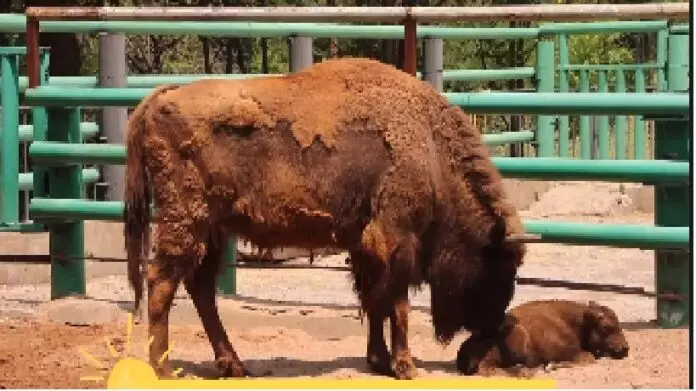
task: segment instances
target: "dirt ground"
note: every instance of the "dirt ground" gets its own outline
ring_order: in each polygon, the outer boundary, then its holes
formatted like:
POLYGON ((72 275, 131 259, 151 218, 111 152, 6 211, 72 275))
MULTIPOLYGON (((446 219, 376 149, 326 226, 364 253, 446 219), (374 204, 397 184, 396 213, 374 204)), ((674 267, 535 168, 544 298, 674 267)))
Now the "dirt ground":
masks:
MULTIPOLYGON (((361 324, 347 273, 322 270, 274 270, 242 269, 238 272, 238 297, 219 300, 221 317, 239 354, 253 372, 273 377, 316 377, 347 378, 371 376, 364 360, 366 325, 361 324)), ((0 388, 102 388, 104 383, 79 379, 83 376, 107 375, 77 351, 80 347, 105 362, 107 370, 114 360, 109 358, 104 337, 110 337, 118 349, 125 345, 127 311, 131 306, 132 294, 121 270, 114 275, 88 279, 87 298, 50 301, 50 285, 46 283, 0 285, 0 388)), ((689 329, 664 330, 655 328, 655 301, 648 296, 519 285, 513 304, 544 298, 564 298, 576 300, 596 300, 614 308, 624 324, 631 348, 626 360, 603 360, 588 366, 561 369, 537 375, 556 379, 560 388, 685 388, 689 386, 689 329)), ((595 283, 617 284, 654 291, 653 251, 589 246, 572 246, 532 244, 520 276, 595 283)), ((545 193, 524 212, 525 218, 614 223, 652 224, 653 215, 634 211, 631 200, 617 185, 589 183, 562 183, 545 193)), ((170 340, 174 343, 171 355, 174 365, 184 368, 184 373, 207 377, 213 374, 212 352, 190 301, 180 289, 171 316, 170 340)), ((434 342, 428 311, 429 293, 426 289, 412 296, 413 310, 410 325, 410 345, 422 377, 458 376, 454 364, 456 350, 467 335, 460 335, 445 349, 434 342)), ((145 359, 146 325, 136 325, 132 339, 132 353, 145 359)), ((319 258, 314 262, 316 266, 343 265, 344 255, 319 258)), ((300 259, 292 263, 308 263, 300 259)))

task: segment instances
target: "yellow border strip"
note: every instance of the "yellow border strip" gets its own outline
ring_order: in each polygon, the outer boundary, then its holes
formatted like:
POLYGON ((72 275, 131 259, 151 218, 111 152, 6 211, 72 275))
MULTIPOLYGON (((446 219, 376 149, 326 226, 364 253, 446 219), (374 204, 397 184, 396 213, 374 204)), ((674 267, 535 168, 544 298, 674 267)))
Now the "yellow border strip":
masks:
POLYGON ((356 379, 309 379, 287 378, 261 379, 223 379, 219 380, 185 379, 159 380, 151 366, 144 361, 134 358, 124 358, 115 364, 108 377, 107 388, 130 389, 277 389, 441 389, 551 389, 556 388, 556 381, 552 379, 481 378, 473 377, 423 378, 403 381, 385 378, 375 379, 362 378, 356 379))
POLYGON ((313 379, 280 378, 276 379, 267 379, 211 380, 168 380, 158 381, 157 388, 214 389, 440 389, 551 389, 556 388, 555 380, 528 379, 462 378, 426 378, 403 381, 399 381, 392 379, 313 379))

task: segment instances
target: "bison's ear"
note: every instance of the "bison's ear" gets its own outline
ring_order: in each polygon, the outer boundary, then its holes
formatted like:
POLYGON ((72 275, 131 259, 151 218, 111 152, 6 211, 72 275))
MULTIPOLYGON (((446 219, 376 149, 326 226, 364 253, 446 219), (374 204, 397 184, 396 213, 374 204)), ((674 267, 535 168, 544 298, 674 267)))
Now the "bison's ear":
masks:
POLYGON ((587 308, 585 309, 584 314, 584 320, 585 324, 592 325, 599 325, 603 321, 606 316, 603 310, 597 307, 595 302, 593 306, 592 304, 587 308))

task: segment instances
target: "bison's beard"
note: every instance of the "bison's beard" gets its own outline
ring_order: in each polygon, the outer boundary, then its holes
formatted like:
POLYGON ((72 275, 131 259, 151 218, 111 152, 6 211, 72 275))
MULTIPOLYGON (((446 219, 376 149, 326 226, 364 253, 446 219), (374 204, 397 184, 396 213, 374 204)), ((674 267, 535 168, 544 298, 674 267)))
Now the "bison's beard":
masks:
POLYGON ((457 245, 446 247, 436 254, 431 265, 429 276, 431 291, 431 309, 436 338, 440 343, 447 344, 452 340, 456 333, 462 329, 487 335, 495 332, 503 321, 506 310, 514 294, 516 270, 515 260, 485 251, 469 252, 463 243, 457 245))

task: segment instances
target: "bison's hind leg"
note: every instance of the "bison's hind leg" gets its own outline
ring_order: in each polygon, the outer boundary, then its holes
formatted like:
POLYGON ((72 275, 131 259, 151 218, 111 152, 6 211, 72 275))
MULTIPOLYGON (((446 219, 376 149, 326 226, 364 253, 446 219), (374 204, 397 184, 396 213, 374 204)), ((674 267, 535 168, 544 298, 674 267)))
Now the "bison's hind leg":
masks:
POLYGON ((216 279, 221 264, 225 245, 227 237, 220 234, 212 234, 209 242, 206 256, 192 274, 184 280, 184 285, 192 300, 213 350, 216 363, 223 377, 241 377, 249 375, 233 347, 221 322, 216 304, 216 279))

